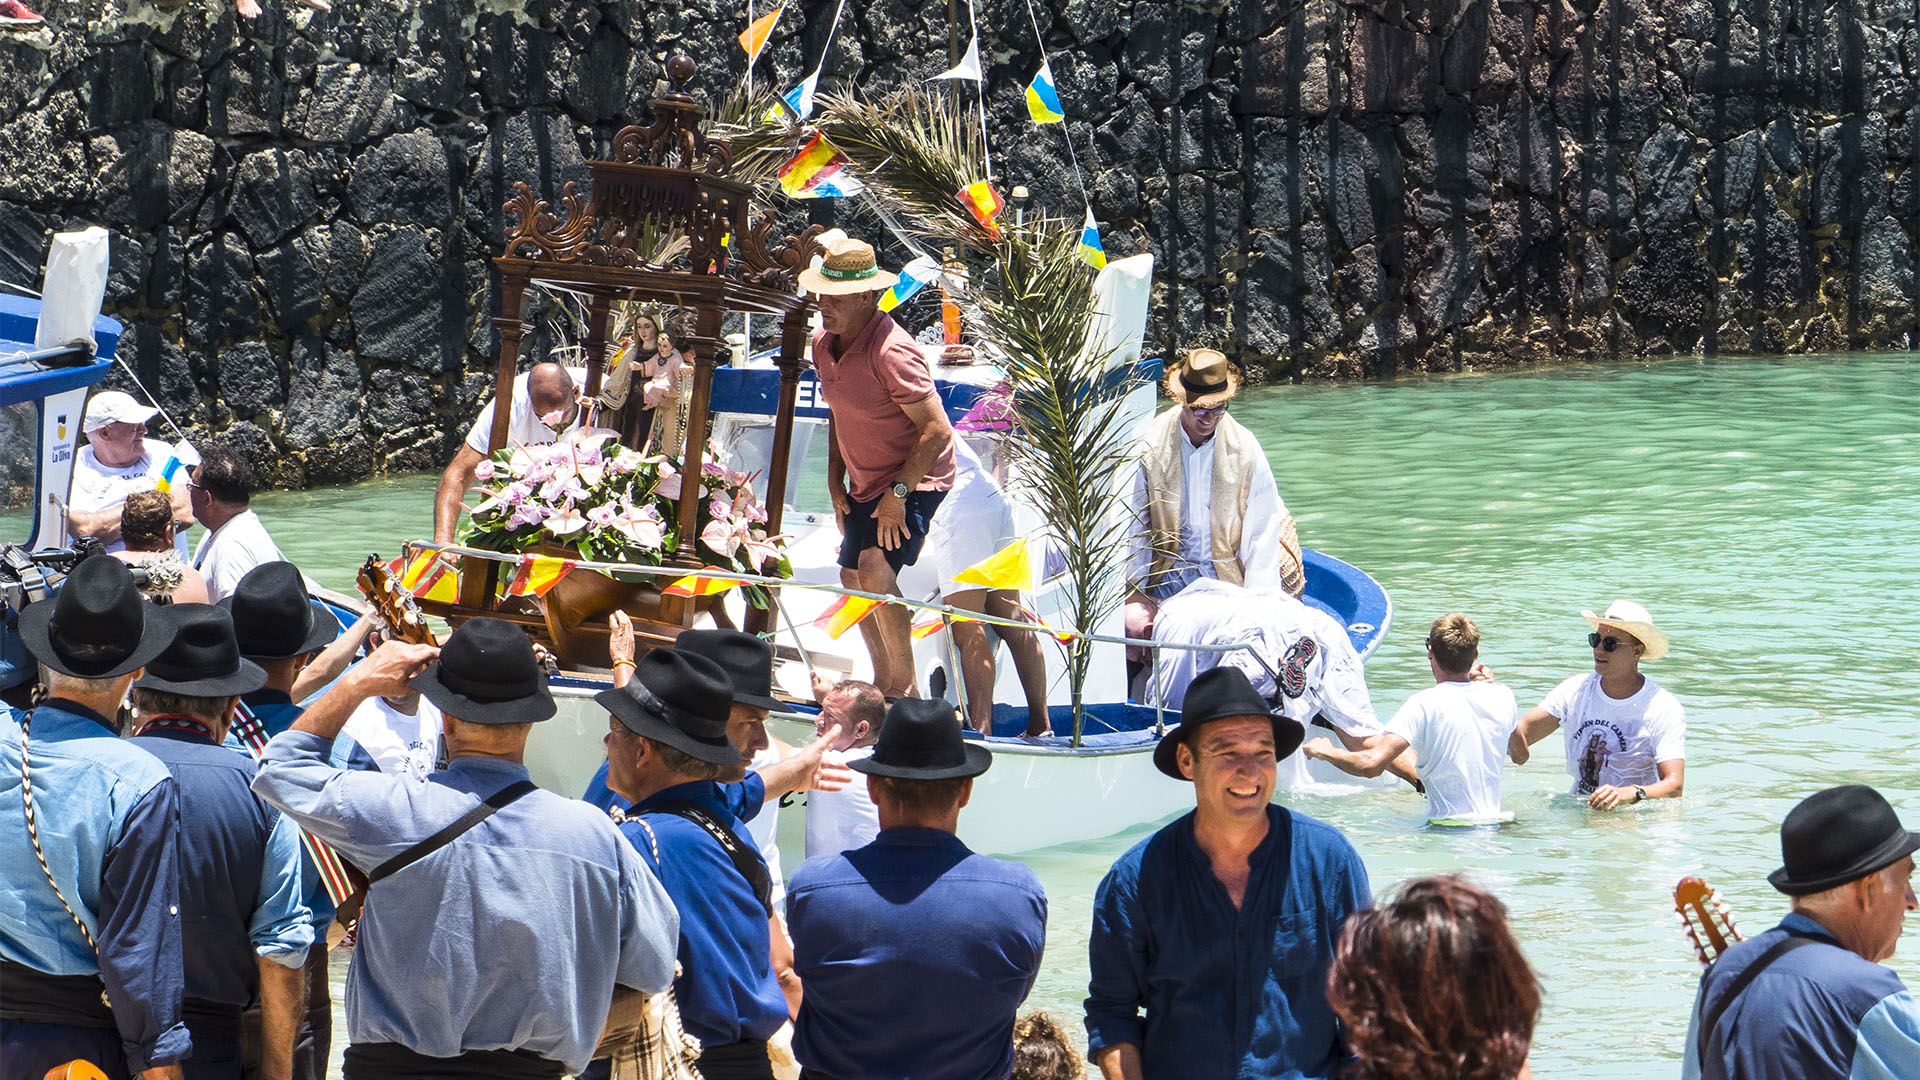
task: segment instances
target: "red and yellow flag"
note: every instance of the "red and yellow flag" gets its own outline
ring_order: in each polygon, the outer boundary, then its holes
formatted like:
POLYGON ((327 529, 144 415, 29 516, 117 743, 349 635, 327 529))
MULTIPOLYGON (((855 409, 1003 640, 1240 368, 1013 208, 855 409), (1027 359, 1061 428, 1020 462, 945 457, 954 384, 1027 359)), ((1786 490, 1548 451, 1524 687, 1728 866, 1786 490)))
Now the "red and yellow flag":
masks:
POLYGON ((399 555, 387 563, 386 568, 391 578, 409 594, 417 598, 449 603, 455 602, 458 597, 458 577, 436 553, 428 551, 418 554, 408 563, 399 555))
POLYGON ((832 639, 836 639, 857 624, 879 605, 879 601, 858 597, 842 595, 823 614, 814 620, 814 625, 826 631, 832 639))
POLYGON ((945 626, 944 620, 937 617, 931 619, 915 623, 911 626, 911 636, 915 639, 922 639, 929 637, 938 632, 945 626))
POLYGON ((1004 208, 1004 201, 988 181, 978 181, 968 185, 956 193, 958 200, 965 205, 976 221, 997 241, 1003 232, 995 219, 1004 208))
POLYGON ((748 56, 749 67, 754 63, 765 45, 784 10, 784 5, 753 20, 747 29, 741 32, 738 39, 741 46, 748 56))
POLYGON ((823 134, 815 133, 795 155, 782 164, 776 174, 784 191, 790 196, 801 197, 824 185, 832 184, 849 163, 848 157, 826 139, 823 134))
MULTIPOLYGON (((695 598, 722 594, 742 583, 736 581, 707 578, 696 575, 690 575, 676 580, 662 591, 667 595, 695 598)), ((703 572, 725 573, 730 571, 714 566, 703 567, 703 572)))
POLYGON ((539 555, 526 555, 507 589, 508 595, 543 597, 554 585, 578 564, 575 560, 539 555))

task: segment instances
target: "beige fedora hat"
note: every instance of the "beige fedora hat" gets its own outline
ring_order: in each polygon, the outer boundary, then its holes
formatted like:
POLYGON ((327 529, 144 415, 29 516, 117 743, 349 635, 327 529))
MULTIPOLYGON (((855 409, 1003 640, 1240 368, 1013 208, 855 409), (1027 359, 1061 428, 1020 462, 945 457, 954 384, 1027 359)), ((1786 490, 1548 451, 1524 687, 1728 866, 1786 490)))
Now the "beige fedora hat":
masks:
POLYGON ((1190 350, 1166 375, 1164 383, 1167 392, 1177 405, 1206 409, 1216 407, 1232 399, 1240 391, 1242 379, 1238 370, 1222 352, 1208 348, 1190 350))
POLYGON ((1592 628, 1612 627, 1631 635, 1645 646, 1644 659, 1653 660, 1663 657, 1668 652, 1668 640, 1664 632, 1655 625, 1649 612, 1641 604, 1627 600, 1617 600, 1610 604, 1602 616, 1587 609, 1581 613, 1592 628))
POLYGON ((873 247, 866 242, 850 238, 841 238, 830 245, 819 266, 802 271, 798 278, 801 287, 816 294, 827 295, 875 292, 888 289, 899 281, 898 275, 879 268, 873 247))

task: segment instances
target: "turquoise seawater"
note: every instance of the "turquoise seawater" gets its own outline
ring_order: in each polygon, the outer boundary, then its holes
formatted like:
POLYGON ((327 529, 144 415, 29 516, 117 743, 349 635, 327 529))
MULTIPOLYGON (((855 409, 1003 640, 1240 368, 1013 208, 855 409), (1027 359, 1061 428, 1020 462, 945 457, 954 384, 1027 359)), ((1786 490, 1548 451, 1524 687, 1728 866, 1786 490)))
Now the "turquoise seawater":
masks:
MULTIPOLYGON (((1246 391, 1233 410, 1263 441, 1303 541, 1369 570, 1392 594, 1397 621, 1367 671, 1382 716, 1429 680, 1420 640, 1434 615, 1464 610, 1483 626, 1485 658, 1527 707, 1590 662, 1580 611, 1623 597, 1644 602, 1672 638, 1672 654, 1646 668, 1688 708, 1687 795, 1605 816, 1568 797, 1557 734, 1505 780, 1514 825, 1462 832, 1425 829, 1423 801, 1404 788, 1289 803, 1342 829, 1364 856, 1377 893, 1417 875, 1461 871, 1501 896, 1547 992, 1533 1057, 1535 1076, 1636 1079, 1676 1074, 1697 970, 1670 903, 1675 880, 1696 873, 1718 885, 1748 933, 1770 926, 1786 907, 1763 879, 1778 863, 1777 823, 1798 798, 1834 783, 1871 783, 1889 795, 1910 827, 1920 827, 1920 414, 1920 359, 1901 355, 1669 361, 1358 385, 1269 387, 1246 391)), ((333 490, 263 495, 256 505, 286 552, 323 583, 345 589, 368 550, 393 555, 402 539, 430 533, 432 477, 402 477, 333 490)), ((1149 829, 1033 855, 1052 904, 1047 962, 1032 999, 1078 1026, 1091 895, 1110 862, 1149 829)), ((1891 963, 1911 985, 1920 985, 1920 936, 1891 963)))

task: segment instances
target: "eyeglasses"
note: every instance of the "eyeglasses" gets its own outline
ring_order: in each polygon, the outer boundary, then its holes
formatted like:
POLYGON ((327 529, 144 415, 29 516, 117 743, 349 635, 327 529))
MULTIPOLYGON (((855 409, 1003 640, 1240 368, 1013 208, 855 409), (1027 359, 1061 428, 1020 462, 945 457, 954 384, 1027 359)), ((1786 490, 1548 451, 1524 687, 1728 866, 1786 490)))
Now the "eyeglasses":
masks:
POLYGON ((1209 419, 1227 411, 1227 405, 1223 404, 1209 408, 1199 408, 1191 406, 1186 407, 1189 412, 1198 419, 1209 419))
POLYGON ((1610 654, 1623 645, 1630 645, 1634 643, 1629 639, 1616 638, 1610 635, 1604 637, 1596 632, 1592 632, 1587 635, 1587 640, 1590 647, 1597 647, 1610 654))

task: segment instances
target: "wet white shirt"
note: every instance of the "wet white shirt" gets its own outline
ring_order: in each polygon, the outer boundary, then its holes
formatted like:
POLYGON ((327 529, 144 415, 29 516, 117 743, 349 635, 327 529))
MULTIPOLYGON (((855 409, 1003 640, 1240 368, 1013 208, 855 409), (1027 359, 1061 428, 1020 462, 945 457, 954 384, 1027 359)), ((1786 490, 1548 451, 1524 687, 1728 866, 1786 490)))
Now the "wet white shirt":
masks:
POLYGON ((246 509, 203 538, 194 553, 192 564, 206 578, 210 603, 214 603, 231 594, 245 574, 259 565, 285 559, 252 509, 246 509))
MULTIPOLYGON (((864 775, 856 774, 854 780, 840 791, 810 791, 807 796, 806 817, 806 859, 833 855, 867 845, 879 835, 880 825, 877 810, 868 792, 864 775)), ((853 747, 843 753, 830 751, 826 759, 844 764, 867 758, 873 753, 874 746, 853 747)))
POLYGON ((1394 713, 1385 730, 1405 740, 1417 756, 1418 773, 1427 791, 1429 820, 1478 823, 1501 821, 1501 772, 1509 740, 1518 716, 1514 693, 1502 683, 1470 682, 1443 682, 1417 692, 1394 713))
POLYGON ((1540 706, 1561 722, 1565 738, 1566 769, 1574 781, 1573 794, 1588 795, 1601 786, 1644 786, 1659 781, 1657 763, 1685 759, 1685 713, 1677 697, 1648 677, 1639 691, 1627 699, 1609 698, 1601 688, 1599 673, 1590 672, 1568 678, 1547 695, 1540 706))
MULTIPOLYGON (((537 445, 556 442, 558 433, 540 421, 533 409, 528 388, 528 373, 522 372, 514 378, 511 394, 511 411, 509 420, 508 445, 537 445)), ((495 407, 494 398, 490 395, 466 437, 466 444, 484 457, 488 452, 495 407)), ((577 391, 585 387, 586 371, 582 368, 567 368, 577 391)), ((585 415, 584 408, 574 422, 576 426, 585 415)))

